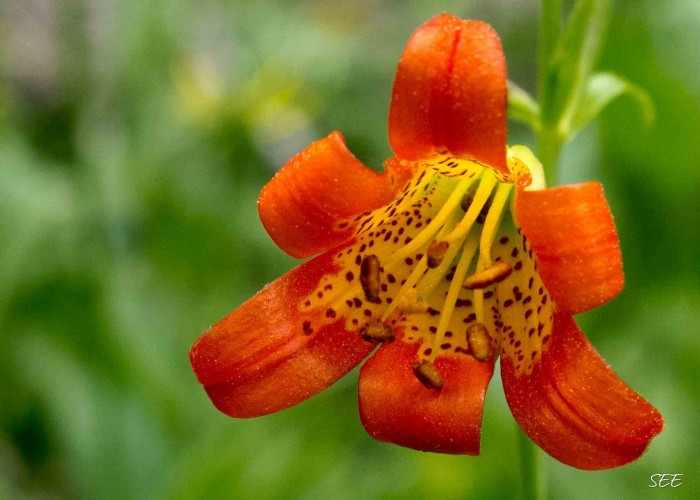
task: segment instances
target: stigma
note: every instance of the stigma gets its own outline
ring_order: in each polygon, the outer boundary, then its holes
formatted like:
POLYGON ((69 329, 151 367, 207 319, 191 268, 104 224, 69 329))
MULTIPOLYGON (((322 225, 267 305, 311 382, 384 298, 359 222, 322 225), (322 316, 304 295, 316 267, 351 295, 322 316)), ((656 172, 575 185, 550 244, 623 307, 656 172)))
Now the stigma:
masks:
MULTIPOLYGON (((399 341, 419 345, 413 371, 419 382, 429 390, 440 391, 444 384, 434 362, 439 356, 468 356, 480 362, 492 362, 500 355, 512 358, 518 372, 529 373, 539 360, 551 331, 553 304, 537 272, 536 258, 517 225, 510 208, 515 180, 478 163, 446 157, 435 157, 431 161, 409 165, 417 173, 393 201, 384 207, 337 223, 343 227, 357 227, 353 243, 335 251, 333 263, 338 272, 324 276, 314 291, 302 300, 299 307, 304 319, 299 328, 301 334, 310 335, 325 323, 344 321, 346 330, 356 332, 366 341, 376 343, 399 341)), ((515 157, 511 163, 521 171, 527 164, 515 157)))

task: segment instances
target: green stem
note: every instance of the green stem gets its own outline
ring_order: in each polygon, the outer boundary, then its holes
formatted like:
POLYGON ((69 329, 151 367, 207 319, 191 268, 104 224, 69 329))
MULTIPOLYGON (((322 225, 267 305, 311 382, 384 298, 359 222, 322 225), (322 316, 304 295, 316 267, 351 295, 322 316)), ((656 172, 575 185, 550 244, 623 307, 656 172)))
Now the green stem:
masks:
POLYGON ((562 11, 561 0, 542 0, 541 6, 542 6, 540 26, 539 31, 539 45, 538 92, 538 98, 540 106, 542 121, 544 125, 551 125, 552 120, 556 117, 552 117, 552 92, 550 66, 562 27, 562 11))
POLYGON ((543 481, 540 472, 540 455, 539 450, 535 444, 519 429, 518 429, 522 479, 523 496, 524 500, 538 500, 545 497, 543 481))
POLYGON ((558 181, 557 172, 559 154, 563 144, 562 138, 556 129, 542 124, 537 134, 537 150, 538 156, 543 166, 546 181, 550 185, 557 185, 558 181))
POLYGON ((538 155, 543 165, 545 176, 549 184, 556 184, 557 180, 556 175, 559 152, 563 143, 556 129, 558 118, 555 114, 552 75, 552 61, 555 54, 555 50, 562 28, 562 9, 561 0, 542 0, 541 5, 542 9, 539 33, 538 78, 538 97, 540 113, 540 125, 537 131, 537 145, 538 155))

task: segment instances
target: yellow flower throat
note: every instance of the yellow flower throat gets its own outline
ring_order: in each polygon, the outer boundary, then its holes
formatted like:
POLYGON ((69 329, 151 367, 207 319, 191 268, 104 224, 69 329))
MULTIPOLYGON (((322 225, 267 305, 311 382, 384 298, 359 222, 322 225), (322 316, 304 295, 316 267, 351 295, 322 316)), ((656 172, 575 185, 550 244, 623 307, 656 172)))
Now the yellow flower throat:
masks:
MULTIPOLYGON (((351 224, 357 227, 355 242, 334 255, 334 262, 342 272, 324 276, 315 290, 301 301, 300 309, 306 316, 299 330, 308 335, 323 325, 344 318, 346 329, 357 332, 370 342, 401 341, 420 344, 414 370, 419 380, 429 388, 439 390, 443 383, 432 362, 439 356, 470 356, 485 362, 501 355, 512 359, 519 373, 529 373, 539 360, 551 333, 554 305, 537 271, 537 262, 528 242, 509 214, 514 187, 513 180, 475 162, 442 156, 414 166, 417 175, 388 206, 358 216, 353 220, 337 222, 340 228, 351 224)), ((513 171, 531 166, 533 158, 525 148, 510 149, 527 154, 509 155, 509 167, 513 171)))

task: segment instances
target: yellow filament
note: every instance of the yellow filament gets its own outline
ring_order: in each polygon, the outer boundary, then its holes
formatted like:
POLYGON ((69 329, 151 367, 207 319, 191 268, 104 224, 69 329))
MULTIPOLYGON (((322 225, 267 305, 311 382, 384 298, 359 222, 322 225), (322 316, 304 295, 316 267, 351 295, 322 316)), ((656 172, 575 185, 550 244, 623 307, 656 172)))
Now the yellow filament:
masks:
POLYGON ((441 312, 431 354, 429 359, 434 360, 437 354, 439 345, 441 344, 453 313, 458 296, 462 288, 462 283, 465 278, 470 264, 474 256, 479 245, 478 234, 473 234, 468 237, 459 260, 444 303, 441 312))
POLYGON ((484 225, 481 236, 480 249, 480 256, 479 260, 486 259, 488 263, 485 267, 491 264, 491 247, 495 238, 495 235, 500 223, 512 188, 512 184, 500 184, 497 189, 487 216, 484 225))
POLYGON ((476 321, 480 323, 484 322, 484 289, 478 289, 474 290, 473 301, 476 318, 476 321))
MULTIPOLYGON (((480 246, 480 254, 476 268, 476 272, 480 272, 492 264, 491 253, 491 248, 512 188, 512 184, 499 184, 495 194, 489 211, 487 215, 481 235, 480 246)), ((478 289, 474 291, 474 304, 475 314, 478 322, 484 322, 484 289, 478 289)))
POLYGON ((427 256, 424 256, 415 267, 398 293, 394 298, 391 304, 388 305, 384 313, 383 313, 381 321, 384 322, 397 308, 400 305, 401 299, 418 281, 428 267, 427 264, 427 256))
POLYGON ((385 269, 393 269, 397 263, 402 262, 406 256, 416 252, 423 246, 428 243, 438 230, 443 227, 448 218, 459 204, 468 188, 477 178, 465 178, 460 181, 448 198, 443 206, 435 217, 425 228, 425 229, 408 244, 393 254, 390 261, 385 264, 385 269))
POLYGON ((491 170, 487 169, 481 179, 481 181, 471 204, 463 218, 451 233, 444 238, 449 243, 462 239, 469 231, 479 215, 483 207, 486 203, 497 181, 491 170))
MULTIPOLYGON (((453 242, 449 247, 445 255, 441 264, 437 267, 428 270, 417 285, 418 290, 420 295, 424 297, 429 297, 435 288, 447 273, 455 257, 461 248, 463 242, 453 242)), ((450 231, 456 225, 459 214, 456 211, 445 225, 437 237, 439 239, 450 231)))
MULTIPOLYGON (((426 299, 432 290, 439 282, 444 275, 446 270, 450 265, 461 245, 461 241, 459 245, 451 245, 440 266, 436 268, 429 269, 427 263, 427 255, 423 256, 393 300, 388 306, 381 320, 384 321, 399 307, 401 300, 407 293, 420 280, 417 292, 418 297, 426 299), (427 280, 433 286, 424 287, 423 282, 427 280)), ((452 214, 447 214, 445 223, 439 232, 437 238, 442 239, 445 234, 450 231, 455 222, 454 210, 452 214)))

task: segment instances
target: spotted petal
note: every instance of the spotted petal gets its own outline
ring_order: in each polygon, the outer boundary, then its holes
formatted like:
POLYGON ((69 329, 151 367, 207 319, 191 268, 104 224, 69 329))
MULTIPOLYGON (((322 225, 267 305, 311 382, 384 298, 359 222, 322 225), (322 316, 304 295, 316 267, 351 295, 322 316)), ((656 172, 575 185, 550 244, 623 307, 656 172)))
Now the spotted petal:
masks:
POLYGON ((625 284, 622 269, 622 258, 615 224, 600 183, 589 182, 581 184, 565 186, 533 191, 518 189, 515 206, 516 218, 538 258, 539 272, 546 286, 557 304, 559 310, 573 314, 589 310, 607 302, 619 294, 625 284))
POLYGON ((416 30, 408 42, 399 64, 394 85, 389 118, 389 135, 391 146, 398 156, 408 160, 422 160, 440 152, 446 152, 461 158, 478 160, 506 173, 506 69, 500 39, 490 26, 478 21, 464 20, 445 14, 434 18, 416 30))
POLYGON ((624 383, 612 370, 589 343, 572 318, 559 312, 555 317, 551 343, 532 372, 517 374, 511 359, 501 358, 501 367, 504 390, 512 413, 523 429, 539 446, 561 462, 585 470, 607 469, 623 465, 639 457, 647 447, 652 438, 662 430, 663 421, 658 411, 624 383))
POLYGON ((350 153, 346 146, 342 135, 336 131, 325 138, 313 143, 289 161, 263 189, 258 200, 259 213, 264 226, 277 245, 293 257, 302 258, 317 254, 339 245, 350 239, 355 230, 350 223, 340 221, 387 204, 402 186, 408 173, 401 170, 401 165, 395 162, 390 165, 387 173, 379 174, 365 166, 350 153))
POLYGON ((190 358, 194 371, 215 405, 224 413, 239 418, 259 416, 278 411, 298 403, 326 388, 358 364, 375 347, 356 334, 346 331, 342 318, 332 322, 319 320, 324 311, 301 313, 299 301, 317 285, 323 275, 335 273, 330 254, 325 254, 296 268, 269 285, 240 307, 210 328, 193 346, 190 352, 190 358), (311 332, 311 324, 323 325, 311 332))
POLYGON ((361 368, 359 386, 359 404, 362 423, 369 434, 377 439, 424 451, 479 455, 482 412, 486 389, 492 375, 494 364, 492 360, 481 362, 470 356, 441 356, 434 363, 442 378, 445 386, 439 391, 428 389, 415 377, 412 368, 417 358, 418 344, 395 343, 383 345, 361 368))

